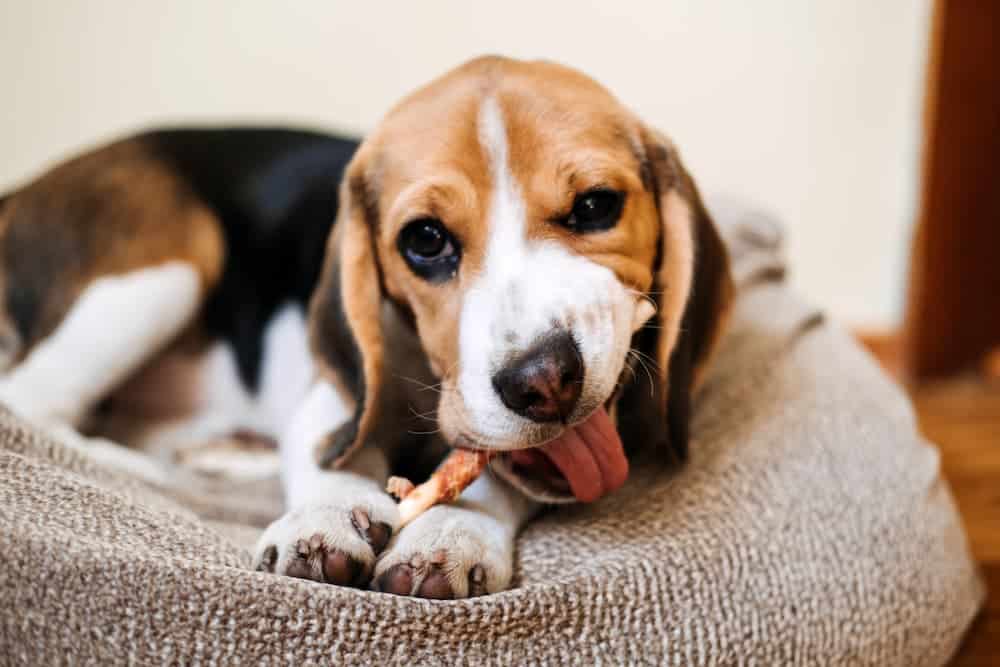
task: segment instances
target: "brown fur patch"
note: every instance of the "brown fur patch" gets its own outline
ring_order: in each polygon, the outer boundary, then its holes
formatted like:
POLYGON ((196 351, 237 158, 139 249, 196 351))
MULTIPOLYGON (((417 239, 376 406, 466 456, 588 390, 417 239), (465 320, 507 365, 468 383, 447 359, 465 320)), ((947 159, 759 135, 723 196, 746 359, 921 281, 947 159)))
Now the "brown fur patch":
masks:
POLYGON ((225 254, 221 228, 214 214, 205 208, 170 166, 157 159, 143 141, 130 138, 59 165, 13 195, 0 216, 0 248, 6 315, 17 327, 22 338, 22 355, 54 329, 82 290, 97 277, 120 274, 174 260, 189 262, 198 271, 207 292, 219 279, 225 254))

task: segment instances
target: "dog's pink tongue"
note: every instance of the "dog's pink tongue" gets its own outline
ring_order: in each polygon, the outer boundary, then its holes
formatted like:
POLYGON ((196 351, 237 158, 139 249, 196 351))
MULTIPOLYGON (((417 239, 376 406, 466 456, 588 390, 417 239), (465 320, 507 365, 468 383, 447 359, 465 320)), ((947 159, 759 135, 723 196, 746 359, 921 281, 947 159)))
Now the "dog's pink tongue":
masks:
POLYGON ((602 406, 585 421, 565 431, 561 436, 545 444, 540 448, 566 479, 574 496, 581 502, 591 502, 619 488, 626 480, 628 473, 628 464, 619 435, 606 410, 602 406))

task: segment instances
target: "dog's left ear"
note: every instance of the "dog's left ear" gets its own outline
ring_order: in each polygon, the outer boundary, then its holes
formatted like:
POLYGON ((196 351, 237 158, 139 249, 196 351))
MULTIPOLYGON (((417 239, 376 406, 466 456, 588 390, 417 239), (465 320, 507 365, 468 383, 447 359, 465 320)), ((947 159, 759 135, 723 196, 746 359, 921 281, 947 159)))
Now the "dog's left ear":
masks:
POLYGON ((661 133, 643 129, 643 181, 656 199, 660 222, 660 236, 651 295, 657 305, 657 314, 637 335, 636 343, 655 359, 659 378, 652 394, 653 406, 648 406, 650 390, 644 391, 648 409, 636 416, 647 436, 657 432, 676 459, 683 460, 687 455, 692 396, 725 322, 734 292, 727 251, 691 177, 683 165, 674 146, 661 133))
POLYGON ((338 468, 362 446, 373 430, 380 401, 384 356, 384 345, 381 327, 382 286, 374 236, 377 225, 377 204, 366 177, 363 145, 347 167, 339 192, 337 220, 328 241, 323 269, 310 303, 309 316, 310 343, 321 377, 355 399, 354 415, 317 445, 316 458, 321 468, 338 468))

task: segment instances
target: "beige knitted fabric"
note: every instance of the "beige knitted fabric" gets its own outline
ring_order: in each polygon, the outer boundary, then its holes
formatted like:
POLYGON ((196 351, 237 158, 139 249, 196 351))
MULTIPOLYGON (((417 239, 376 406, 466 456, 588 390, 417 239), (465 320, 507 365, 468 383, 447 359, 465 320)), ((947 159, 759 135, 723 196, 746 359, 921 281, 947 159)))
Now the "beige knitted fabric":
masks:
POLYGON ((933 448, 917 435, 910 404, 844 332, 792 297, 780 282, 779 231, 762 219, 728 211, 726 228, 742 292, 714 369, 698 399, 692 461, 672 476, 640 462, 625 489, 593 506, 561 509, 534 521, 519 538, 516 588, 505 593, 466 601, 426 601, 346 589, 248 571, 250 547, 262 523, 277 511, 273 484, 263 489, 185 482, 183 490, 151 487, 62 446, 4 413, 0 415, 0 655, 3 664, 211 663, 216 664, 757 664, 937 665, 949 658, 982 601, 983 591, 933 448))

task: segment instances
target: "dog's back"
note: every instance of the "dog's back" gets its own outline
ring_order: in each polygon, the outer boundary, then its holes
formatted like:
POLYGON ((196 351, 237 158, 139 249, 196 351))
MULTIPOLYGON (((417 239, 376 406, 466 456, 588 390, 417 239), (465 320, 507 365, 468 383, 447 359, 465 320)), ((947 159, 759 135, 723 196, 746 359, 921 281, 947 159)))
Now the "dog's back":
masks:
POLYGON ((289 301, 305 306, 318 278, 328 235, 337 213, 337 188, 343 171, 357 146, 356 141, 308 132, 269 129, 159 131, 149 135, 148 141, 186 176, 191 187, 216 212, 223 226, 227 258, 219 285, 208 300, 205 323, 210 333, 231 342, 235 349, 241 377, 248 386, 255 388, 259 379, 262 333, 280 305, 289 301))
POLYGON ((20 342, 19 358, 58 324, 75 295, 91 279, 172 258, 179 247, 199 243, 211 247, 213 230, 223 237, 222 256, 212 247, 192 249, 212 285, 205 321, 212 334, 231 340, 238 351, 241 376, 252 386, 256 380, 260 330, 281 302, 291 297, 302 303, 308 298, 322 262, 324 244, 336 213, 336 184, 357 142, 317 133, 281 129, 235 128, 160 130, 144 133, 89 152, 58 166, 4 199, 0 220, 6 310, 20 342), (200 209, 208 209, 213 219, 206 230, 192 220, 200 209), (174 238, 187 232, 195 238, 174 238))
MULTIPOLYGON (((286 304, 303 312, 321 268, 326 241, 337 211, 337 184, 357 145, 355 141, 313 132, 268 128, 158 129, 112 143, 60 164, 0 200, 0 288, 4 297, 0 329, 0 353, 14 370, 3 380, 0 393, 31 417, 80 425, 117 388, 128 383, 140 397, 135 375, 148 375, 155 362, 192 339, 205 360, 224 357, 227 390, 239 390, 241 399, 259 393, 268 329, 286 304), (87 375, 85 366, 92 365, 93 387, 65 391, 76 395, 47 400, 37 386, 53 393, 87 375), (131 308, 110 312, 106 295, 111 289, 131 290, 131 308), (156 291, 136 282, 154 277, 165 290, 159 302, 156 291), (128 319, 149 321, 143 332, 132 335, 128 319), (192 274, 193 291, 177 271, 168 275, 168 266, 192 274)), ((218 389, 219 378, 202 380, 218 389)))

